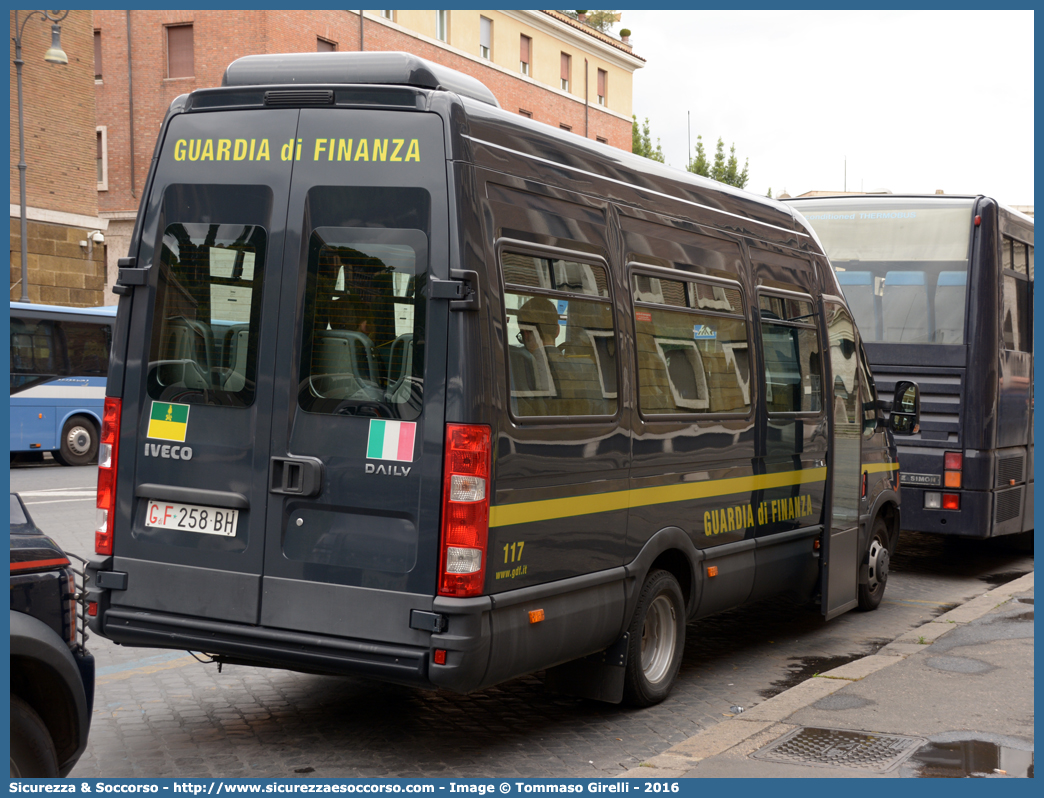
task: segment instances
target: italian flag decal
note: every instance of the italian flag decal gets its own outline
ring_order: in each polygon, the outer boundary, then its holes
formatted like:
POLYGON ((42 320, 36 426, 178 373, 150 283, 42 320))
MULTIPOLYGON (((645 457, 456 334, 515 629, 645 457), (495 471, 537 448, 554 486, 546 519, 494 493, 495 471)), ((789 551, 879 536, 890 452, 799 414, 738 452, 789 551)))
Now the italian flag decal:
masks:
POLYGON ((388 460, 402 462, 413 462, 416 422, 410 422, 376 419, 371 419, 369 423, 369 429, 366 459, 388 460))
POLYGON ((148 428, 147 437, 152 438, 182 442, 186 441, 187 424, 190 406, 186 404, 176 404, 153 401, 148 428))

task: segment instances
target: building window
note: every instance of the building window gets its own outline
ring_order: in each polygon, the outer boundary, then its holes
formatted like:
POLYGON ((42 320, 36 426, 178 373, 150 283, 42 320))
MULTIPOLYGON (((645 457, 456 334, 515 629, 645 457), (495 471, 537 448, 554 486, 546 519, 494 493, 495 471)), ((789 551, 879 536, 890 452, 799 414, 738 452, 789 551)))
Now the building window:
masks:
POLYGON ((95 29, 94 34, 94 54, 95 76, 96 81, 102 81, 102 54, 101 31, 95 29))
POLYGON ((394 10, 381 10, 380 13, 383 18, 394 21, 394 10))
POLYGON ((482 58, 487 60, 491 59, 492 25, 492 20, 480 15, 480 40, 479 51, 482 58))
POLYGON ((597 73, 597 100, 599 106, 607 106, 607 71, 598 68, 597 73))
POLYGON ((96 155, 97 177, 97 191, 108 191, 107 180, 107 127, 103 126, 96 127, 96 155))
POLYGON ((565 123, 560 123, 560 129, 561 129, 565 131, 570 132, 572 129, 571 125, 569 125, 565 123))
POLYGON ((567 92, 570 91, 571 75, 571 56, 563 52, 561 55, 561 89, 567 92))
POLYGON ((524 117, 532 119, 533 117, 532 112, 521 108, 519 110, 519 114, 524 117))
POLYGON ((168 63, 167 78, 182 78, 194 76, 194 65, 193 50, 194 46, 193 25, 187 25, 167 26, 167 59, 168 63))
POLYGON ((523 75, 531 75, 531 70, 530 66, 532 38, 521 34, 520 43, 520 70, 523 75))
POLYGON ((436 10, 436 37, 441 41, 448 42, 448 31, 449 23, 448 16, 449 12, 446 10, 436 10))
POLYGON ((337 48, 335 43, 321 38, 317 38, 317 52, 335 52, 337 48))
POLYGON ((596 136, 596 139, 599 143, 608 145, 608 139, 604 137, 600 136, 596 136))

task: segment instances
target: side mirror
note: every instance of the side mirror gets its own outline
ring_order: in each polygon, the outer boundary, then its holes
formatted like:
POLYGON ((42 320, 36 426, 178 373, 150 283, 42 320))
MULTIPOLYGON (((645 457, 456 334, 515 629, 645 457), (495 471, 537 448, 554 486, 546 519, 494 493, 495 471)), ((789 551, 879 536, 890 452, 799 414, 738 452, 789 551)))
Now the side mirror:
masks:
POLYGON ((918 384, 908 381, 899 381, 896 385, 889 420, 889 427, 895 435, 911 435, 919 432, 920 406, 918 384))

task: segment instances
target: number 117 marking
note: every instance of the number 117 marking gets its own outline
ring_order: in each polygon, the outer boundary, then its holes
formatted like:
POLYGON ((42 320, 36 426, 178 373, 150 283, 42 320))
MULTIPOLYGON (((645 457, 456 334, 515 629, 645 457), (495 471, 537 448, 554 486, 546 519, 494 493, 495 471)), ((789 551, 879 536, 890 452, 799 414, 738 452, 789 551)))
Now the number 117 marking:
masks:
POLYGON ((521 561, 524 544, 524 540, 507 544, 504 545, 504 561, 505 563, 521 561))

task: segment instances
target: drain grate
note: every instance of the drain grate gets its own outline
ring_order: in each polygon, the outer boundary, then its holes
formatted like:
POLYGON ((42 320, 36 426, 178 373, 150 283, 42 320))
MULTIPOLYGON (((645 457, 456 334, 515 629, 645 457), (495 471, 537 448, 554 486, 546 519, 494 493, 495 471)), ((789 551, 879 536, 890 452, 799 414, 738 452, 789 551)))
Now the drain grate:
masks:
POLYGON ((890 771, 927 741, 922 738, 822 728, 805 727, 794 730, 781 738, 751 754, 752 758, 769 761, 816 766, 853 768, 869 772, 880 773, 890 771))

